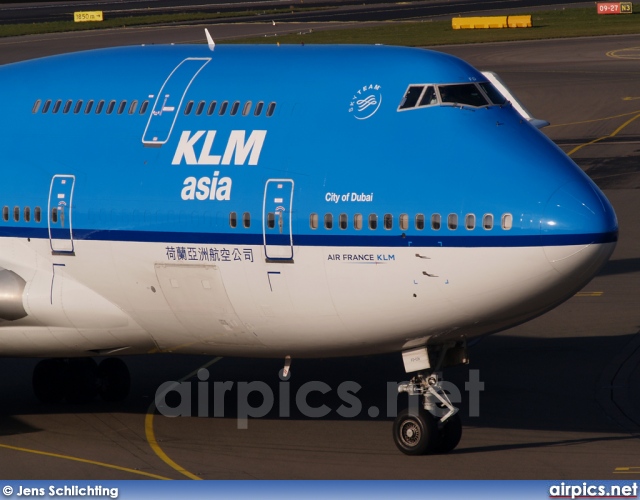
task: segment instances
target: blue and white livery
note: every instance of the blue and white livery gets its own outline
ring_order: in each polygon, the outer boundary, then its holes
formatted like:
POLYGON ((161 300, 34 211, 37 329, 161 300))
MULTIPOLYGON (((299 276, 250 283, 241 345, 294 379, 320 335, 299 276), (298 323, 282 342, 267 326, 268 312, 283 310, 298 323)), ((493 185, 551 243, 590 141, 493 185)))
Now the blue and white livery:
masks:
POLYGON ((427 50, 378 46, 131 46, 77 53, 1 66, 0 89, 3 96, 0 204, 0 355, 49 357, 34 372, 34 390, 44 400, 93 396, 95 382, 70 383, 64 390, 51 381, 99 379, 103 397, 114 399, 125 395, 128 376, 115 358, 98 367, 84 356, 163 352, 282 358, 340 356, 402 351, 407 371, 419 373, 404 390, 424 396, 424 409, 401 413, 394 427, 397 446, 408 454, 450 451, 460 439, 460 421, 432 374, 447 365, 466 362, 468 341, 523 323, 562 303, 587 283, 612 254, 617 238, 617 221, 611 205, 594 183, 543 134, 492 73, 483 74, 455 57, 427 50), (438 403, 449 410, 438 417, 438 403))

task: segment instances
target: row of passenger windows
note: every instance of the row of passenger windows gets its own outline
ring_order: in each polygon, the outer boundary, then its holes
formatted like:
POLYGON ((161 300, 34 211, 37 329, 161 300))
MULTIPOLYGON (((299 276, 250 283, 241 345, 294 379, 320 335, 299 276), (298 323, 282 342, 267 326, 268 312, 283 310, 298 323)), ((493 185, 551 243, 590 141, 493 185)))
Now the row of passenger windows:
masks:
MULTIPOLYGON (((207 103, 206 101, 199 101, 196 105, 196 101, 188 101, 184 109, 184 114, 189 116, 193 111, 195 115, 202 115, 206 107, 206 115, 212 115, 216 113, 216 108, 218 109, 217 114, 221 116, 225 114, 229 108, 229 101, 222 101, 218 108, 216 100, 207 103)), ((263 101, 259 101, 254 108, 252 101, 246 101, 242 107, 242 116, 247 116, 253 112, 253 116, 260 116, 264 110, 265 104, 263 101)), ((241 101, 235 101, 230 105, 229 115, 233 116, 237 115, 241 106, 241 101)), ((266 111, 266 116, 270 117, 274 114, 276 107, 276 103, 272 102, 268 104, 266 111)))
MULTIPOLYGON (((90 99, 86 103, 82 100, 49 100, 44 101, 37 99, 32 109, 32 113, 46 113, 50 111, 55 114, 61 112, 65 114, 72 112, 76 114, 82 113, 89 115, 92 111, 96 114, 101 114, 104 110, 107 115, 115 112, 120 115, 125 113, 132 115, 137 112, 141 115, 145 114, 149 105, 149 100, 143 101, 138 108, 139 100, 128 101, 124 100, 119 101, 113 100, 100 100, 96 102, 90 99)), ((195 106, 195 115, 201 115, 206 108, 207 115, 212 115, 216 112, 217 101, 206 102, 201 100, 196 106, 195 101, 188 101, 184 110, 185 115, 191 114, 195 106)), ((253 111, 253 116, 260 116, 265 108, 265 104, 262 100, 253 107, 252 101, 246 101, 242 108, 242 116, 247 116, 253 111)), ((229 101, 221 101, 217 114, 223 116, 230 107, 229 115, 235 116, 240 109, 241 101, 234 101, 229 108, 229 101)), ((270 117, 275 113, 276 102, 270 102, 266 109, 266 116, 270 117)))
MULTIPOLYGON (((446 222, 446 227, 450 230, 456 230, 460 227, 458 214, 448 214, 445 221, 440 213, 431 214, 430 226, 432 230, 439 231, 446 222)), ((475 214, 470 213, 465 215, 463 219, 463 227, 468 230, 475 230, 477 222, 475 214)), ((494 226, 494 214, 484 214, 479 222, 484 230, 492 230, 494 226)), ((501 216, 500 227, 504 230, 512 229, 513 219, 512 214, 506 213, 501 216)), ((388 231, 394 228, 394 214, 384 214, 382 218, 382 227, 388 231)), ((421 231, 425 229, 426 223, 424 214, 416 214, 413 223, 415 229, 421 231)), ((352 227, 358 231, 364 228, 364 218, 362 214, 354 214, 352 221, 352 227)), ((400 214, 398 220, 399 230, 409 230, 409 214, 400 214)), ((378 229, 379 219, 378 214, 370 214, 367 221, 368 229, 373 230, 378 229)), ((343 230, 348 229, 349 219, 348 214, 342 213, 337 218, 338 227, 343 230)), ((334 223, 333 214, 327 212, 324 216, 324 229, 333 229, 334 223)), ((310 228, 316 230, 319 226, 319 215, 313 212, 310 216, 310 228)))
MULTIPOLYGON (((15 222, 19 222, 21 218, 26 222, 31 222, 32 218, 32 214, 31 207, 23 207, 15 206, 12 211, 9 206, 4 206, 2 209, 2 218, 4 222, 8 222, 11 216, 15 222)), ((40 223, 42 219, 42 214, 41 207, 38 206, 33 209, 33 219, 36 223, 40 223)), ((52 222, 57 222, 57 211, 54 207, 55 215, 55 220, 52 222)))
MULTIPOLYGON (((13 220, 18 223, 21 219, 27 222, 31 222, 31 208, 15 206, 13 210, 13 220)), ((449 230, 455 230, 459 228, 458 214, 449 214, 446 219, 446 225, 449 230)), ((500 227, 504 230, 512 229, 513 219, 512 214, 507 213, 502 215, 500 227)), ((464 228, 472 231, 476 226, 476 214, 466 214, 464 218, 464 228)), ((490 214, 483 214, 481 227, 486 230, 491 230, 494 226, 494 216, 490 214)), ((442 216, 436 213, 431 215, 431 229, 436 231, 441 229, 443 223, 442 216)), ((383 229, 392 230, 394 226, 394 216, 390 214, 383 214, 383 229)), ((417 213, 414 219, 414 226, 416 230, 425 230, 425 216, 417 213)), ((348 214, 342 213, 337 217, 338 227, 343 230, 348 229, 348 214)), ((357 230, 363 229, 363 223, 364 219, 362 214, 355 214, 352 220, 353 228, 357 230)), ((409 227, 409 214, 399 214, 399 228, 406 231, 409 227)), ((378 227, 378 214, 369 214, 368 219, 368 228, 375 231, 378 227)), ((324 229, 333 229, 334 223, 333 214, 327 213, 324 217, 324 229)), ((242 227, 251 228, 251 216, 249 212, 243 212, 241 219, 242 227)), ((237 212, 230 212, 229 219, 230 228, 237 228, 239 221, 237 212)), ((316 230, 319 226, 319 215, 313 212, 310 216, 310 228, 316 230)), ((40 223, 42 219, 42 209, 38 206, 33 210, 33 219, 36 223, 40 223)), ((267 227, 271 229, 275 228, 275 213, 267 213, 267 227)), ((9 206, 4 206, 2 210, 2 218, 4 222, 9 222, 11 210, 9 206)), ((54 207, 51 214, 51 222, 58 223, 58 209, 54 207)))
POLYGON ((63 100, 59 99, 54 102, 53 100, 47 100, 43 102, 39 99, 33 104, 32 113, 48 113, 50 109, 53 114, 60 112, 67 114, 72 111, 75 115, 81 112, 88 114, 94 111, 95 114, 101 114, 104 110, 106 114, 111 114, 115 111, 119 114, 127 113, 131 115, 135 114, 137 110, 140 115, 145 114, 148 108, 149 102, 148 100, 143 101, 138 109, 139 100, 134 100, 130 102, 123 100, 119 102, 115 100, 105 101, 107 100, 100 100, 96 103, 93 99, 86 102, 82 100, 75 101, 71 100, 66 100, 63 107, 63 100))
MULTIPOLYGON (((444 222, 442 216, 436 213, 431 215, 430 226, 432 230, 440 230, 444 223, 449 230, 456 230, 459 226, 459 219, 458 214, 449 214, 444 222)), ((501 215, 500 226, 503 230, 511 230, 513 223, 513 216, 509 212, 501 215)), ((483 214, 480 226, 485 230, 492 230, 494 226, 494 214, 483 214)), ((476 214, 465 214, 463 222, 465 229, 472 230, 476 228, 476 214)), ((364 215, 355 213, 352 220, 352 227, 358 231, 364 228, 364 215)), ((425 214, 416 214, 413 223, 416 230, 424 230, 426 226, 425 214)), ((382 218, 383 228, 387 230, 394 229, 394 214, 384 214, 382 218)), ((338 215, 337 220, 338 227, 343 230, 348 229, 349 219, 347 214, 343 213, 338 215)), ((400 214, 398 222, 401 230, 409 230, 409 214, 400 214)), ((372 230, 378 229, 378 214, 369 214, 368 219, 368 228, 372 230)), ((334 219, 333 214, 328 213, 324 215, 324 229, 334 229, 334 219)), ((249 212, 244 212, 241 217, 242 227, 251 228, 251 216, 249 212)), ((230 228, 237 228, 239 223, 237 212, 230 212, 229 219, 230 228)), ((316 230, 319 226, 319 215, 313 212, 310 216, 310 228, 316 230)), ((272 230, 275 226, 275 213, 267 213, 267 227, 272 230)))

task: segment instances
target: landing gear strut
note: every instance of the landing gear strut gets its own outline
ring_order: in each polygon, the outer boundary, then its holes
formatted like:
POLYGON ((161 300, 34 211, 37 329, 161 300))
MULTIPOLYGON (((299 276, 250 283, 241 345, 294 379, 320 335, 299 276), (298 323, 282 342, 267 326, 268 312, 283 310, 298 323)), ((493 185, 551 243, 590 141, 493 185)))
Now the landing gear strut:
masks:
POLYGON ((422 404, 415 407, 410 407, 400 412, 394 423, 393 434, 395 444, 402 452, 408 455, 416 455, 451 452, 458 444, 462 434, 462 426, 458 411, 452 404, 447 395, 441 386, 437 375, 433 374, 428 375, 418 374, 412 378, 410 382, 399 386, 398 391, 407 393, 411 396, 420 396, 422 404))
POLYGON ((80 403, 89 402, 99 395, 106 401, 121 401, 128 395, 130 387, 130 378, 128 368, 119 358, 107 358, 98 365, 92 358, 70 358, 68 359, 48 359, 40 361, 35 367, 32 382, 35 395, 40 401, 50 404, 65 401, 73 403, 80 403))

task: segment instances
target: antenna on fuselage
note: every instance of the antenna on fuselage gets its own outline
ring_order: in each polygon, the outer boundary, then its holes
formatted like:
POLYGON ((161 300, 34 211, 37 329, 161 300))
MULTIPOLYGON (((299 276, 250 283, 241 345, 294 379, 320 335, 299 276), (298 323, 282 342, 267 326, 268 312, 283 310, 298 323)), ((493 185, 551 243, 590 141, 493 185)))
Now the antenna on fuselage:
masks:
POLYGON ((208 46, 211 51, 214 51, 215 47, 215 43, 209 32, 207 28, 205 28, 205 33, 207 40, 208 46))

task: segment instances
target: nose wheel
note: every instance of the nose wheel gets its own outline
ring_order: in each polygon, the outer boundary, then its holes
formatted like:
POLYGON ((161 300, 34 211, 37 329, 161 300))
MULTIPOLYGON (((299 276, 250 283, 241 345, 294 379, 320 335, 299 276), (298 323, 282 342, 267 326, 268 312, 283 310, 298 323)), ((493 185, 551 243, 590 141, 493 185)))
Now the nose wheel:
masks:
POLYGON ((430 454, 434 452, 437 441, 437 437, 438 431, 435 419, 431 414, 422 408, 415 410, 406 409, 400 412, 394 423, 393 430, 393 436, 396 446, 404 453, 408 455, 417 455, 430 454))
POLYGON ((417 455, 447 453, 455 449, 461 439, 462 431, 462 424, 456 408, 452 405, 447 395, 443 390, 436 375, 423 376, 419 375, 413 377, 410 383, 402 385, 398 388, 399 392, 406 392, 410 395, 416 395, 421 397, 421 405, 415 408, 411 407, 400 412, 393 424, 393 436, 395 444, 402 453, 409 455, 417 455))

